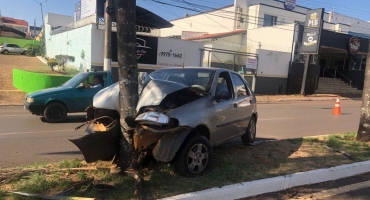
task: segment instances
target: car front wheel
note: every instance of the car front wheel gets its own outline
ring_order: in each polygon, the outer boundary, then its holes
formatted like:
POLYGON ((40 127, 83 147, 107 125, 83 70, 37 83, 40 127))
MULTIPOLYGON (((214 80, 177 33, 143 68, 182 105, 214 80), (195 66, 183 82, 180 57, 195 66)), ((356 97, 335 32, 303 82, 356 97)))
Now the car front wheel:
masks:
POLYGON ((212 162, 213 150, 211 145, 208 139, 204 137, 199 135, 195 135, 186 141, 184 145, 180 150, 176 156, 174 162, 174 166, 177 173, 182 176, 187 177, 194 177, 202 175, 209 170, 212 162))
POLYGON ((256 121, 255 117, 252 116, 248 126, 245 134, 241 136, 241 138, 244 144, 250 144, 254 142, 256 137, 256 121))
POLYGON ((59 103, 51 103, 47 105, 44 111, 44 116, 47 122, 54 123, 58 123, 64 121, 67 115, 67 110, 65 106, 63 104, 59 103))

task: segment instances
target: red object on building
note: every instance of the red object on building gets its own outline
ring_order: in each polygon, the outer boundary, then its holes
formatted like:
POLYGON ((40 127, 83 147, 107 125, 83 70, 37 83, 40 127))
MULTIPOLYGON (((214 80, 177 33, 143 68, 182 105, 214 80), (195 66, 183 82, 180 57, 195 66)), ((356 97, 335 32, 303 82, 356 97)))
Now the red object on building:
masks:
POLYGON ((6 24, 6 23, 11 24, 13 24, 23 26, 28 26, 28 22, 24 20, 17 19, 8 17, 2 17, 2 22, 6 24))

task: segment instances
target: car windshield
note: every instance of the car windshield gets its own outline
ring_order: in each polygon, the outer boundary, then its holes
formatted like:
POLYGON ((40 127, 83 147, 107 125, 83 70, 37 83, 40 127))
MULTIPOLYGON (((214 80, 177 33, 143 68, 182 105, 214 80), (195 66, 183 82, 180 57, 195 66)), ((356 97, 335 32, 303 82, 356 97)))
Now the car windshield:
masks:
POLYGON ((210 87, 212 80, 213 80, 214 70, 204 69, 193 69, 195 68, 188 69, 184 68, 180 68, 178 69, 164 69, 152 72, 150 75, 153 79, 158 80, 164 80, 179 83, 190 87, 194 87, 204 91, 208 91, 210 87))
POLYGON ((77 86, 75 85, 81 82, 85 79, 86 79, 86 73, 82 73, 78 74, 60 86, 63 87, 72 87, 77 86))

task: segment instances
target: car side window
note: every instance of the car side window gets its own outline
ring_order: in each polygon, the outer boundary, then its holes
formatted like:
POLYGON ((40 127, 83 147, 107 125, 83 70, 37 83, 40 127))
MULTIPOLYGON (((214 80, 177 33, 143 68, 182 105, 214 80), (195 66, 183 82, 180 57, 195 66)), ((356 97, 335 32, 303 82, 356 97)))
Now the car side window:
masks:
POLYGON ((216 94, 219 95, 224 95, 229 97, 229 99, 233 97, 233 91, 230 77, 228 73, 226 72, 221 72, 218 78, 218 81, 216 90, 216 94))
POLYGON ((237 96, 238 97, 244 96, 248 96, 250 95, 249 93, 249 89, 248 91, 247 87, 244 82, 239 75, 238 75, 234 73, 231 74, 234 84, 235 84, 235 85, 237 96))
POLYGON ((15 44, 12 46, 15 48, 19 48, 21 47, 15 44))

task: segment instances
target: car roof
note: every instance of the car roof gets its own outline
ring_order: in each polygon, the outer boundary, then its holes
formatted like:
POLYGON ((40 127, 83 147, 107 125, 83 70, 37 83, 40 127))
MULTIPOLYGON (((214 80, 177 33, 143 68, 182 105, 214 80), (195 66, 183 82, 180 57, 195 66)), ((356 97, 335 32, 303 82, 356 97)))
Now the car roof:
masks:
POLYGON ((213 71, 224 71, 235 72, 233 71, 228 69, 222 68, 206 67, 196 67, 190 66, 188 67, 169 67, 160 69, 160 70, 173 69, 185 69, 183 70, 192 69, 199 69, 213 71))

